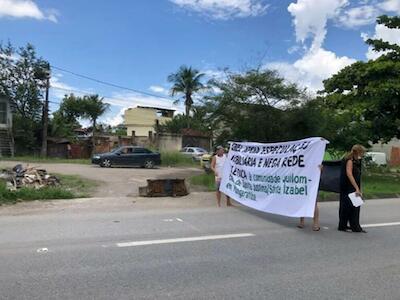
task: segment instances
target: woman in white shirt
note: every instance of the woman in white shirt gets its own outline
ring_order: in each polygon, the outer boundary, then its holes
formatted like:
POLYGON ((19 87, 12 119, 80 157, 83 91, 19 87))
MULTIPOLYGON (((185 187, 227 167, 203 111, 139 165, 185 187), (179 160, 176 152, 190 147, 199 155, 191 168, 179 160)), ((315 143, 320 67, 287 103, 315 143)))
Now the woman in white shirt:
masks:
MULTIPOLYGON (((215 180, 217 189, 216 193, 217 199, 217 204, 220 208, 221 204, 221 193, 219 190, 222 178, 223 171, 223 167, 226 157, 225 152, 224 154, 224 149, 221 145, 216 148, 216 154, 213 158, 211 164, 211 168, 214 172, 215 176, 215 180)), ((227 195, 227 206, 232 206, 231 202, 229 197, 227 195)))

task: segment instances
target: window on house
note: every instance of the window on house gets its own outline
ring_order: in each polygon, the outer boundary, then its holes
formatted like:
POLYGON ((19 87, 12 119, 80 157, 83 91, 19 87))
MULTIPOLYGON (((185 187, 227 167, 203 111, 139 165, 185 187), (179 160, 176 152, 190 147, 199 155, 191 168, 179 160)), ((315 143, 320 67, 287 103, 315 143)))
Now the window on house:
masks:
POLYGON ((6 124, 7 122, 7 107, 6 103, 2 102, 0 102, 0 124, 6 124))

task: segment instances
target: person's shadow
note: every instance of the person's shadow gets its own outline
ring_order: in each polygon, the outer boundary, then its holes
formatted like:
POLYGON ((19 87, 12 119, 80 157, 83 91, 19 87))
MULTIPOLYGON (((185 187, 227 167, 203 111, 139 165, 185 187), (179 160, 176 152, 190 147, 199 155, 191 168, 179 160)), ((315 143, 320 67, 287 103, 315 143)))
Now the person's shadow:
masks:
POLYGON ((259 218, 288 228, 295 228, 299 221, 299 218, 288 217, 269 213, 256 210, 245 206, 239 203, 235 202, 234 205, 235 208, 241 211, 259 218))

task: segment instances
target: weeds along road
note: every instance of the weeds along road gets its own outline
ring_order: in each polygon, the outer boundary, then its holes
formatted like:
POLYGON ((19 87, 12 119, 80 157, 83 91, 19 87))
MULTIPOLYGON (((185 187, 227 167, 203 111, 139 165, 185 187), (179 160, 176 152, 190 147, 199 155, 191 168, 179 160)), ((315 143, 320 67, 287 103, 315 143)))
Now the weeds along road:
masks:
POLYGON ((46 209, 24 211, 19 205, 0 209, 0 299, 399 299, 400 263, 400 203, 399 199, 385 200, 368 200, 362 210, 362 223, 367 225, 368 234, 337 232, 337 202, 321 203, 321 232, 312 232, 310 221, 305 229, 295 228, 298 220, 258 212, 239 206, 232 208, 216 208, 213 193, 194 193, 184 198, 148 199, 132 198, 123 205, 113 208, 108 200, 109 206, 95 209, 89 204, 97 199, 55 202, 46 209))
MULTIPOLYGON (((186 178, 203 173, 202 169, 190 167, 192 168, 161 167, 153 169, 133 168, 102 168, 96 165, 71 164, 45 163, 29 163, 30 166, 37 166, 45 169, 50 173, 57 173, 71 175, 78 175, 90 179, 98 181, 99 184, 94 193, 93 196, 98 197, 113 197, 138 196, 138 187, 146 184, 146 179, 165 178, 186 178)), ((21 162, 3 161, 0 166, 12 167, 21 162)))

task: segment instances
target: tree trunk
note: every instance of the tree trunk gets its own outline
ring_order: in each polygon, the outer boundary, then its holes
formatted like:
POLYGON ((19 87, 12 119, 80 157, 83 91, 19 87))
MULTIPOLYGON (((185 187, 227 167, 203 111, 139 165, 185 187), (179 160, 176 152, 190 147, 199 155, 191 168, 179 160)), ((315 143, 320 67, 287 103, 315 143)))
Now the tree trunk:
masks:
POLYGON ((92 155, 95 154, 95 148, 96 142, 95 144, 96 130, 96 119, 93 119, 93 122, 92 127, 93 125, 92 132, 92 155))
POLYGON ((186 96, 185 107, 185 111, 187 123, 187 128, 190 128, 190 113, 192 101, 191 96, 192 95, 188 94, 186 96))

